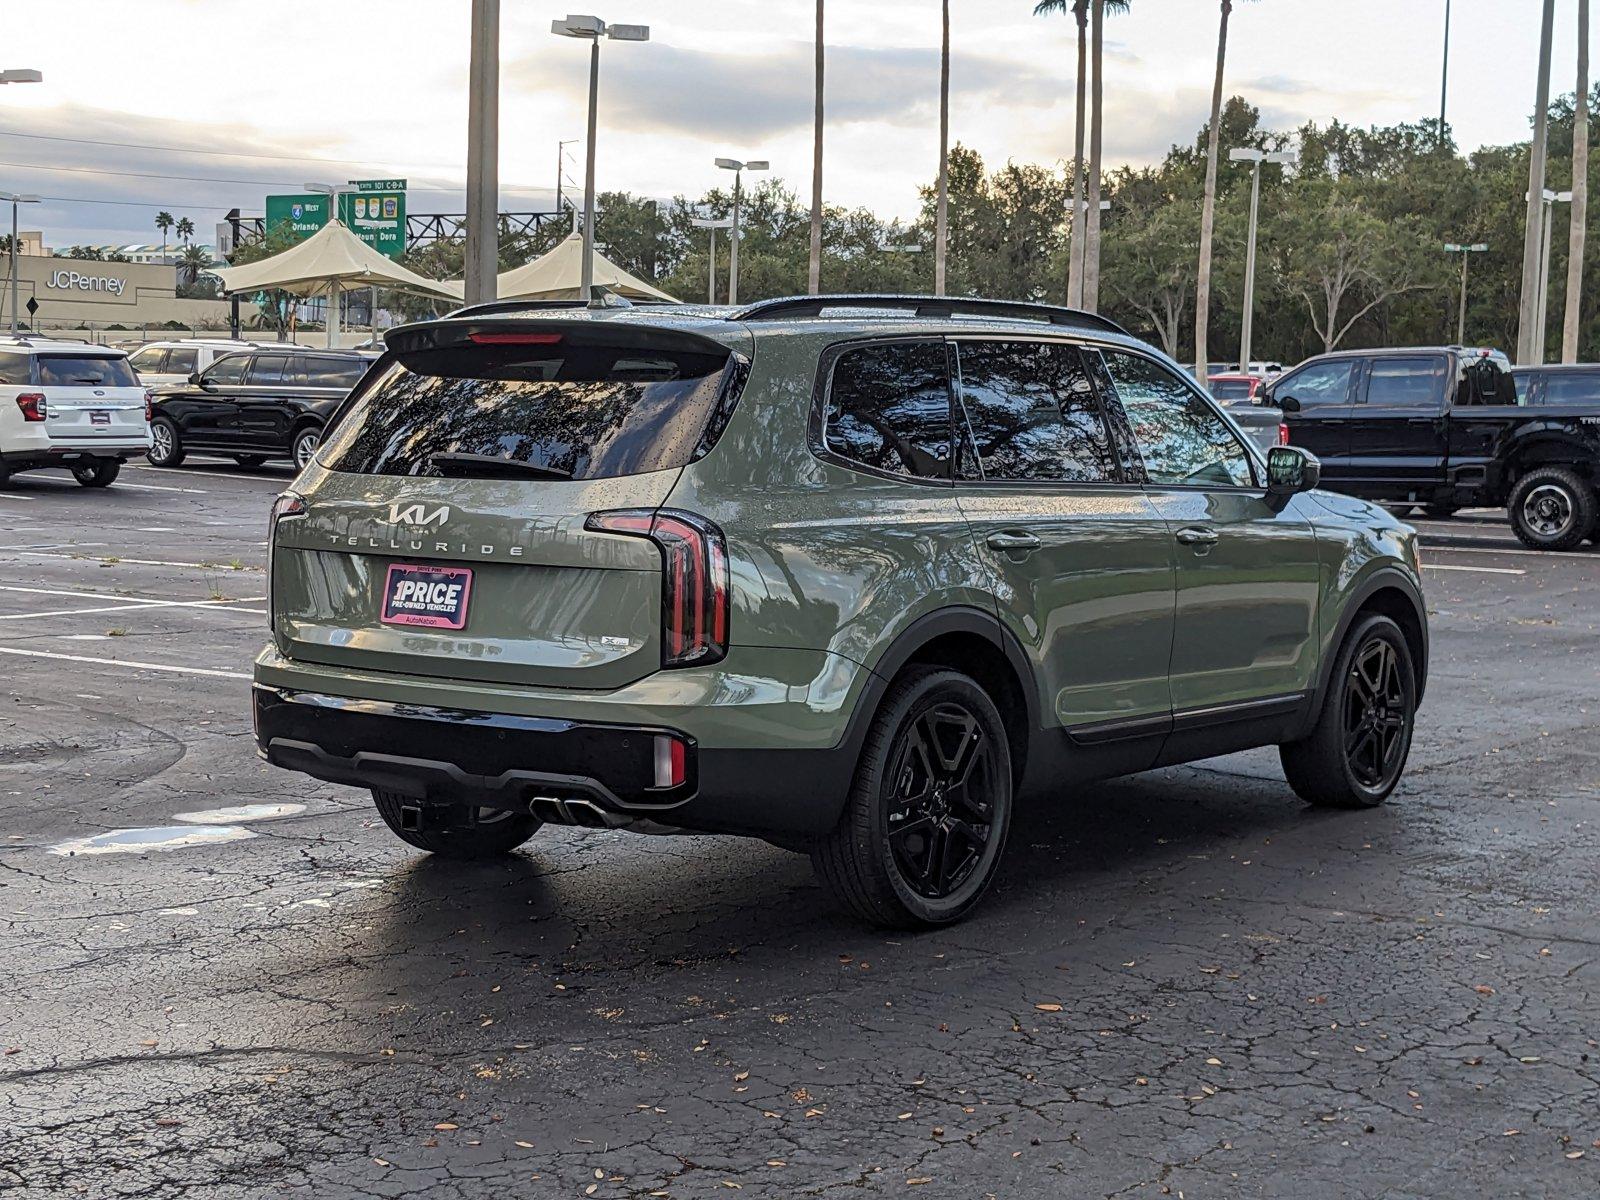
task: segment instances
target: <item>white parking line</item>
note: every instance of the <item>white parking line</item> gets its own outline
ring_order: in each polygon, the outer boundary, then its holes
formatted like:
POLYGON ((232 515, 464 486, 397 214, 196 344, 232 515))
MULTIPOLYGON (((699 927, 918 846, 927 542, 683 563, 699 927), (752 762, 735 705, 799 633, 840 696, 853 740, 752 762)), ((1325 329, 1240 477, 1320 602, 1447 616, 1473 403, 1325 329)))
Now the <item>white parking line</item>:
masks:
POLYGON ((0 585, 0 591, 30 594, 108 600, 153 606, 198 607, 209 607, 228 604, 251 603, 264 600, 266 596, 228 598, 220 600, 188 601, 173 600, 145 595, 119 594, 97 591, 38 588, 15 585, 0 585))
POLYGON ((186 608, 213 608, 221 611, 243 613, 255 616, 266 616, 268 610, 236 607, 234 601, 179 602, 157 601, 140 601, 80 609, 46 611, 15 614, 0 614, 0 621, 9 621, 87 615, 143 609, 179 607, 186 608))
POLYGON ((34 498, 0 493, 0 500, 19 502, 32 502, 34 498))
POLYGON ((246 680, 252 679, 249 673, 225 671, 146 662, 133 660, 123 660, 66 654, 6 647, 0 647, 0 654, 63 661, 67 661, 128 669, 246 680))
POLYGON ((1536 550, 1510 546, 1499 548, 1436 543, 1424 541, 1422 545, 1427 552, 1471 553, 1528 556, 1543 558, 1578 558, 1600 563, 1600 553, 1579 551, 1554 551, 1536 550))
POLYGON ((1433 570, 1495 574, 1519 576, 1526 575, 1526 571, 1521 569, 1503 568, 1445 564, 1424 563, 1424 570, 1433 570))
POLYGON ((185 468, 160 468, 152 466, 139 466, 132 469, 157 473, 166 473, 188 477, 202 477, 238 481, 242 480, 267 483, 286 488, 292 477, 285 476, 260 476, 238 473, 234 474, 196 470, 185 468))
POLYGON ((145 490, 163 492, 183 493, 204 495, 209 493, 202 489, 157 485, 128 483, 124 482, 120 486, 134 490, 145 490))
MULTIPOLYGON (((235 567, 230 563, 163 560, 152 560, 115 556, 118 562, 108 565, 147 565, 235 572, 263 572, 266 567, 246 564, 235 567)), ((12 551, 0 550, 0 553, 11 553, 34 557, 40 557, 90 562, 99 562, 110 556, 101 556, 86 554, 63 554, 24 549, 12 551)), ((109 543, 84 543, 85 546, 103 546, 109 543)))

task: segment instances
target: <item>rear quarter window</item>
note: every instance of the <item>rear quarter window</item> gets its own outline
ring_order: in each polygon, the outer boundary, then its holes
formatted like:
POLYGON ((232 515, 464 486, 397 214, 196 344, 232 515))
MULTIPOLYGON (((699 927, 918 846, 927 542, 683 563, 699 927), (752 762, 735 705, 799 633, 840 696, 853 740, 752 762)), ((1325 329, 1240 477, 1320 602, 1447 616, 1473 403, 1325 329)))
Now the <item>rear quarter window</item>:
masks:
POLYGON ((374 475, 435 476, 464 472, 435 462, 435 456, 484 456, 580 479, 613 478, 684 466, 698 456, 722 397, 724 382, 733 387, 730 354, 596 346, 481 345, 401 352, 360 390, 319 454, 319 461, 331 470, 374 475))
POLYGON ((17 385, 26 386, 32 383, 31 359, 26 354, 0 353, 0 385, 17 385))
POLYGON ((824 444, 829 451, 843 459, 889 473, 914 477, 949 479, 952 435, 948 357, 943 341, 907 342, 860 346, 841 352, 832 369, 824 427, 824 444))

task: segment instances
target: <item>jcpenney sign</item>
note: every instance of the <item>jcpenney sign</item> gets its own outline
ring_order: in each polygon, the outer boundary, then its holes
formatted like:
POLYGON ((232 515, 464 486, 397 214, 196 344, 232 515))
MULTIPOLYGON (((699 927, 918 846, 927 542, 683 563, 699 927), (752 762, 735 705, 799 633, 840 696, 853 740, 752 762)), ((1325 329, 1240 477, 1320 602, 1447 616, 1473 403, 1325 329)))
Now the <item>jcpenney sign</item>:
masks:
POLYGON ((127 284, 127 280, 108 276, 86 275, 74 270, 58 270, 51 273, 47 281, 47 287, 64 290, 105 291, 117 296, 122 294, 127 284))

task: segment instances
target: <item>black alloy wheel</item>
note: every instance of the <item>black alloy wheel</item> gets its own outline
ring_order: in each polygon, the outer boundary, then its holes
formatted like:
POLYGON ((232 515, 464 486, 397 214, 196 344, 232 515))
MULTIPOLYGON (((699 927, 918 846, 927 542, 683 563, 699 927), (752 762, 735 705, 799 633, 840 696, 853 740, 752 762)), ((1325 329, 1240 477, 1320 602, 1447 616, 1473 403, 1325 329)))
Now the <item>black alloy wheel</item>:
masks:
POLYGON ((1391 787, 1403 762, 1410 715, 1399 655, 1393 646, 1383 639, 1372 639, 1358 648, 1344 682, 1344 748, 1350 771, 1364 787, 1377 791, 1391 787))
POLYGON ((894 859, 906 884, 920 896, 936 900, 947 898, 964 884, 981 861, 993 830, 996 771, 993 750, 976 716, 960 703, 949 701, 927 709, 901 732, 889 777, 893 782, 893 794, 886 812, 886 834, 894 859))
POLYGON ((943 925, 959 920, 979 901, 998 871, 1013 810, 1013 765, 1007 727, 993 700, 973 678, 948 668, 917 666, 897 676, 879 705, 862 747, 850 793, 835 827, 810 847, 813 866, 830 890, 861 918, 883 927, 910 928, 943 925))
POLYGON ((1512 489, 1507 506, 1512 530, 1523 544, 1535 549, 1568 550, 1578 546, 1595 531, 1600 520, 1600 503, 1591 484, 1568 467, 1540 466, 1531 469, 1520 477, 1512 489))
POLYGON ((1373 614, 1357 618, 1341 646, 1328 679, 1317 720, 1304 738, 1280 746, 1280 758, 1289 784, 1302 799, 1318 807, 1367 808, 1381 804, 1397 786, 1405 767, 1413 737, 1418 682, 1412 652, 1401 628, 1388 616, 1373 614))

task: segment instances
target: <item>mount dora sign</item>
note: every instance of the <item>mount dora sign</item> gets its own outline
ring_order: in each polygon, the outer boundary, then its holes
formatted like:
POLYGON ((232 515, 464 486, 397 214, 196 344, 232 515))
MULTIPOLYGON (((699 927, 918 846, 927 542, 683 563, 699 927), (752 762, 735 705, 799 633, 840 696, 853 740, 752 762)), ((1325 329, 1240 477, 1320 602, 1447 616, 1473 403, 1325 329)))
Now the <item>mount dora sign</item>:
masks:
POLYGON ((53 289, 64 290, 101 291, 120 297, 127 285, 127 279, 104 275, 87 275, 74 270, 55 270, 47 277, 46 286, 53 289))

